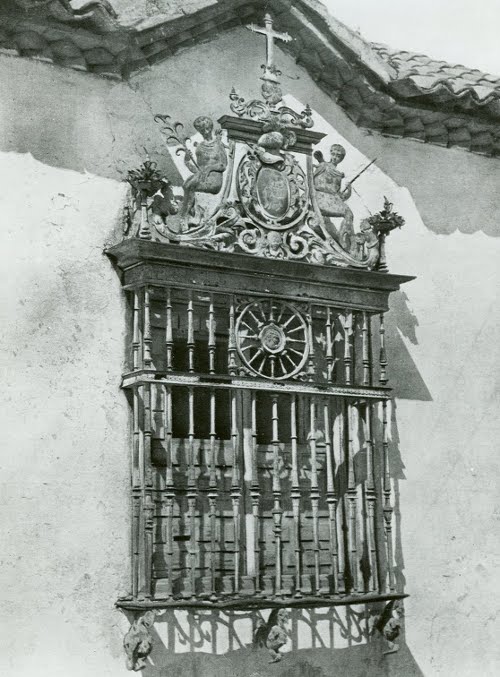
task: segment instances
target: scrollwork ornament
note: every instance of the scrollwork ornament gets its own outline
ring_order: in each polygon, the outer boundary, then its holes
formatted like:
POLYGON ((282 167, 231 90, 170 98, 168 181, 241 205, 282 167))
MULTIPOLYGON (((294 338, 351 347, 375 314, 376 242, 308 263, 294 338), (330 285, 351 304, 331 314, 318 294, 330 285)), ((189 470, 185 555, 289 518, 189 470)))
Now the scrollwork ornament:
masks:
POLYGON ((300 113, 285 105, 283 105, 276 112, 279 118, 279 123, 286 126, 293 125, 308 129, 313 127, 314 123, 312 117, 312 110, 309 105, 300 113))
POLYGON ((233 88, 229 96, 231 101, 230 108, 237 116, 242 117, 246 116, 251 119, 260 121, 269 119, 271 115, 270 109, 267 103, 256 99, 251 100, 247 102, 244 98, 238 95, 234 88, 233 88))
POLYGON ((246 228, 239 234, 237 242, 240 248, 246 253, 263 256, 266 248, 265 241, 265 235, 261 229, 257 227, 252 227, 250 228, 246 228))
POLYGON ((298 260, 306 258, 309 254, 309 246, 308 242, 306 238, 300 235, 293 232, 286 233, 286 243, 289 255, 289 258, 298 260))

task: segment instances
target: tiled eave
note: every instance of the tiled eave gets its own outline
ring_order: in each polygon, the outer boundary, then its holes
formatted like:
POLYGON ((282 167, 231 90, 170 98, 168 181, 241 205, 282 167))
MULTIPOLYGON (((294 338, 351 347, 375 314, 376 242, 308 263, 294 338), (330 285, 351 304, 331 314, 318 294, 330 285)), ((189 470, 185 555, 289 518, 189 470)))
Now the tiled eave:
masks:
POLYGON ((337 102, 357 125, 387 135, 414 139, 447 147, 457 146, 475 152, 493 156, 500 156, 500 79, 478 71, 431 60, 426 56, 394 51, 379 45, 371 45, 327 13, 323 5, 315 0, 276 0, 268 2, 241 0, 223 0, 219 2, 192 4, 195 9, 190 13, 174 14, 155 23, 150 20, 128 28, 113 22, 108 30, 98 31, 44 17, 11 14, 0 16, 0 49, 9 54, 42 59, 61 65, 101 75, 126 78, 133 72, 168 58, 179 50, 210 39, 222 31, 254 21, 260 22, 264 11, 272 11, 277 29, 288 31, 295 39, 285 47, 328 95, 337 102))

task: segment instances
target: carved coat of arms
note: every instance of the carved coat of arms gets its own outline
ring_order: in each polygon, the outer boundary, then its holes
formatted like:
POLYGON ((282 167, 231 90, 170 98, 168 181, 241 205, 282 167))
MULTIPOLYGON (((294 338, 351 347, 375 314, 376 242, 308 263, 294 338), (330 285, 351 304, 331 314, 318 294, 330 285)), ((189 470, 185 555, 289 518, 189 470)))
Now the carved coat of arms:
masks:
POLYGON ((348 204, 352 183, 362 172, 347 183, 339 167, 347 152, 340 144, 332 144, 328 158, 314 148, 326 135, 313 130, 312 110, 308 106, 300 113, 285 105, 278 79, 280 72, 273 63, 273 40, 292 40, 288 34, 274 32, 271 17, 266 15, 264 29, 251 24, 248 29, 265 35, 267 40, 267 61, 263 67, 261 99, 246 101, 233 90, 230 94, 230 108, 233 114, 219 118, 217 130, 212 119, 202 114, 193 121, 195 133, 191 138, 184 134, 184 126, 165 115, 156 115, 172 152, 181 158, 190 174, 183 184, 181 195, 166 177, 161 176, 152 162, 146 162, 137 170, 129 172, 128 179, 132 187, 133 203, 128 212, 127 233, 132 236, 227 252, 240 252, 264 257, 369 269, 382 268, 380 260, 384 237, 391 228, 378 228, 380 219, 365 219, 355 228, 353 212, 348 204))

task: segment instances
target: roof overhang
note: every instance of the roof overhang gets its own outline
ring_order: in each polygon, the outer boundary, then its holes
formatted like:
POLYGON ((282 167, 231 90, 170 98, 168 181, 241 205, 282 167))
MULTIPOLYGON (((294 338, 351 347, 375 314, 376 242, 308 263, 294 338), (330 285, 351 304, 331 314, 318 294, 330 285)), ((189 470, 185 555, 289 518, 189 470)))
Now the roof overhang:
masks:
POLYGON ((198 0, 176 9, 125 25, 105 0, 89 3, 76 11, 66 0, 54 0, 42 3, 36 0, 8 0, 1 11, 0 52, 35 58, 92 73, 117 78, 126 78, 133 72, 167 59, 179 50, 210 39, 223 31, 261 19, 264 11, 272 11, 277 29, 288 31, 296 38, 285 47, 307 71, 321 89, 334 99, 357 125, 387 135, 414 139, 447 147, 456 146, 487 155, 500 156, 500 79, 477 71, 432 61, 426 57, 393 51, 367 42, 358 34, 330 15, 318 0, 254 0, 198 0))

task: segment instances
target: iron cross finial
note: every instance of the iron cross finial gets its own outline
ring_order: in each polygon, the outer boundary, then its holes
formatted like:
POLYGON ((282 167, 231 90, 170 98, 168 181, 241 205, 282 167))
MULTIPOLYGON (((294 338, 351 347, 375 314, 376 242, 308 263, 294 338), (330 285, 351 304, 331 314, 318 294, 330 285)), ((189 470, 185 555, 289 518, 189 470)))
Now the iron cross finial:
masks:
POLYGON ((264 27, 257 26, 256 24, 251 24, 247 25, 247 28, 256 33, 266 35, 266 64, 264 68, 264 79, 276 80, 275 75, 277 70, 274 64, 274 40, 280 40, 284 42, 290 42, 293 38, 287 33, 280 33, 273 30, 273 21, 271 15, 267 13, 264 18, 264 27))

